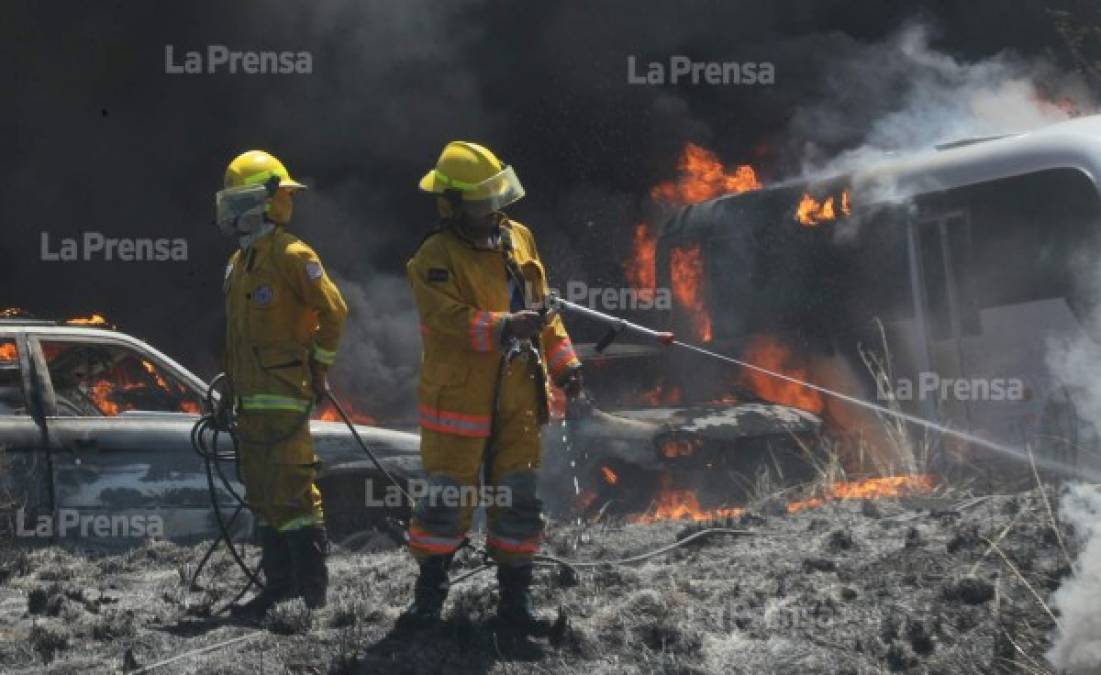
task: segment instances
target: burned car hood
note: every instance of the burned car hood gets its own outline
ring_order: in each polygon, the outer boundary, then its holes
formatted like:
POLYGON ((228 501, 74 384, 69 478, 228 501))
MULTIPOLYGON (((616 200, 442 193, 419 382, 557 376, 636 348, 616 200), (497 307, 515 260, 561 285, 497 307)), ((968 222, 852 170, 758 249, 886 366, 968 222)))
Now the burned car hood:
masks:
POLYGON ((737 404, 711 404, 599 412, 584 420, 587 432, 599 434, 604 431, 613 436, 652 437, 657 433, 675 431, 690 432, 705 439, 724 441, 732 441, 747 437, 812 433, 819 432, 823 421, 813 413, 784 405, 760 402, 748 402, 737 404))
MULTIPOLYGON (((356 425, 357 433, 367 446, 389 470, 398 470, 414 475, 420 474, 419 439, 418 434, 370 426, 356 425)), ((356 442, 346 425, 342 422, 311 420, 310 427, 316 453, 327 467, 342 465, 359 467, 364 460, 370 463, 366 455, 356 442)))

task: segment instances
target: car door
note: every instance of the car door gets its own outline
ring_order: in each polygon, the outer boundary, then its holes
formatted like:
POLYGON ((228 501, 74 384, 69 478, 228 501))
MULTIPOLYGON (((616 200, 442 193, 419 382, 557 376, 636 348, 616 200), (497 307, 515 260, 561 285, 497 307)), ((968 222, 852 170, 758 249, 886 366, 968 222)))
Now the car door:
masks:
MULTIPOLYGON (((59 529, 68 524, 65 537, 120 539, 162 536, 182 541, 209 536, 217 530, 211 507, 205 463, 191 446, 190 434, 203 404, 198 391, 155 354, 106 333, 102 336, 47 334, 34 335, 29 344, 46 376, 48 410, 45 419, 55 451, 56 491, 59 510, 59 529)), ((224 509, 231 509, 233 498, 219 487, 219 500, 224 509)), ((233 467, 225 469, 232 480, 233 467)), ((238 521, 247 526, 246 517, 238 521)))
POLYGON ((40 407, 36 401, 32 370, 25 339, 21 331, 0 332, 0 513, 3 517, 0 526, 17 537, 49 537, 53 515, 52 482, 54 478, 40 407), (45 527, 38 527, 41 520, 45 527))

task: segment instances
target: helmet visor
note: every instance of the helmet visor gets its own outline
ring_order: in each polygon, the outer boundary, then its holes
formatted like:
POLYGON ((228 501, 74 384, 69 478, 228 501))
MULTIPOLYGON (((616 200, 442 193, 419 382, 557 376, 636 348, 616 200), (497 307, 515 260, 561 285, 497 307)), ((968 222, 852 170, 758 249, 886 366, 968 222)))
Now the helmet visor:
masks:
POLYGON ((245 233, 252 232, 263 222, 267 200, 270 195, 267 187, 262 184, 227 188, 215 193, 216 224, 224 234, 245 233))
POLYGON ((464 210, 470 214, 476 216, 486 215, 498 211, 522 198, 525 194, 524 189, 511 166, 507 166, 500 172, 482 182, 469 186, 462 190, 462 201, 464 210))

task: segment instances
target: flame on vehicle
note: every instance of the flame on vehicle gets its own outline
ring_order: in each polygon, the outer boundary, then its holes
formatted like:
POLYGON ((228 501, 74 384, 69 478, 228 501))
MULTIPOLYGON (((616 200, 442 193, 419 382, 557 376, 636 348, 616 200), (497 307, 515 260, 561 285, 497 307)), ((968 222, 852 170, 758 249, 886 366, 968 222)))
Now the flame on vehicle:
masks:
POLYGON ((708 509, 702 508, 695 493, 692 489, 673 488, 667 476, 663 475, 661 479, 661 487, 649 511, 629 520, 635 523, 650 523, 668 520, 680 520, 705 521, 738 517, 745 513, 745 509, 741 507, 708 509))
MULTIPOLYGON (((755 171, 751 165, 724 166, 715 153, 694 143, 687 143, 680 154, 677 164, 678 178, 655 185, 649 193, 655 202, 676 206, 696 203, 728 194, 736 194, 763 187, 755 171)), ((682 247, 673 247, 670 252, 671 288, 674 300, 690 317, 694 339, 709 343, 712 338, 712 319, 703 297, 704 261, 699 244, 682 247)), ((657 238, 649 224, 643 222, 635 226, 631 256, 623 262, 624 276, 640 298, 652 297, 657 281, 656 270, 657 238)))
POLYGON ((1 343, 0 344, 0 362, 9 363, 18 361, 18 352, 16 344, 10 341, 6 341, 1 343))
POLYGON ((796 209, 795 218, 802 226, 814 227, 822 223, 835 220, 840 216, 851 215, 850 193, 846 189, 838 196, 827 196, 821 202, 809 193, 804 193, 796 209))
POLYGON ((700 243, 682 248, 673 248, 670 253, 670 271, 673 296, 677 303, 690 315, 695 338, 703 342, 710 342, 712 338, 712 318, 703 296, 704 264, 700 243))
MULTIPOLYGON (((339 392, 334 392, 344 408, 351 420, 354 424, 371 425, 377 424, 377 419, 371 415, 356 408, 355 405, 349 403, 348 397, 342 396, 339 392)), ((339 412, 330 402, 326 401, 318 407, 315 413, 314 418, 318 420, 336 422, 344 422, 339 412)))
POLYGON ((90 326, 105 326, 109 325, 107 319, 102 315, 94 312, 92 315, 85 317, 75 317, 67 319, 65 323, 69 325, 90 326))
POLYGON ((615 485, 618 481, 618 476, 611 468, 607 466, 603 466, 601 469, 601 473, 603 478, 607 484, 611 485, 615 485))
POLYGON ((646 223, 639 223, 635 228, 631 257, 622 263, 625 276, 632 288, 636 290, 640 299, 652 300, 656 289, 656 256, 657 240, 646 223))
POLYGON ((677 179, 659 184, 651 189, 651 196, 653 200, 678 205, 697 203, 728 194, 736 194, 763 187, 751 165, 740 165, 730 168, 725 167, 713 152, 693 143, 688 143, 683 149, 677 165, 679 175, 677 179))
MULTIPOLYGON (((820 414, 825 406, 823 398, 819 392, 804 386, 746 368, 743 373, 743 384, 763 399, 820 414)), ((808 366, 785 345, 775 338, 765 335, 758 335, 751 340, 744 353, 743 360, 774 372, 778 372, 798 380, 811 381, 808 366)))

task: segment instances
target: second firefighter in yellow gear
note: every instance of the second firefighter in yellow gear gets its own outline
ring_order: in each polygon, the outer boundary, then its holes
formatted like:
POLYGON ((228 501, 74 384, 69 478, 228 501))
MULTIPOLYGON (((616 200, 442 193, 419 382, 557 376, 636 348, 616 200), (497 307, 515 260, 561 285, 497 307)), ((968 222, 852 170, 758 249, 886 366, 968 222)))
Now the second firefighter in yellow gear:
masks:
POLYGON ((229 260, 224 281, 227 327, 225 366, 235 399, 240 473, 246 488, 245 501, 258 517, 266 586, 257 603, 261 609, 287 596, 302 595, 310 605, 324 605, 327 577, 324 560, 327 544, 321 495, 316 483, 318 464, 309 429, 310 411, 323 393, 327 369, 333 363, 347 313, 345 302, 312 248, 285 229, 291 217, 293 193, 305 187, 291 179, 282 163, 267 153, 253 150, 236 158, 227 169, 222 199, 228 200, 253 186, 266 186, 268 197, 261 201, 263 216, 242 227, 247 220, 230 213, 226 219, 236 219, 240 247, 229 260))
MULTIPOLYGON (((481 145, 455 141, 447 146, 437 165, 420 184, 423 190, 440 196, 441 226, 426 238, 406 267, 421 321, 423 356, 418 392, 422 463, 430 484, 425 497, 417 503, 408 532, 408 546, 422 568, 411 613, 435 619, 446 594, 446 573, 451 557, 464 541, 475 504, 448 502, 433 495, 453 494, 484 479, 495 497, 487 509, 487 548, 498 564, 504 615, 530 600, 531 564, 544 530, 540 502, 536 490, 541 448, 541 428, 548 420, 549 385, 578 381, 580 364, 560 317, 544 322, 536 311, 548 294, 547 274, 529 229, 498 211, 524 194, 514 173, 481 145)), ((520 622, 531 618, 530 605, 521 611, 520 622)))

